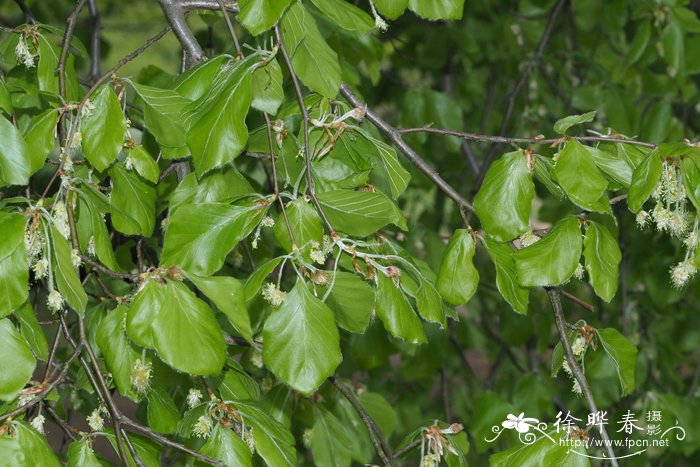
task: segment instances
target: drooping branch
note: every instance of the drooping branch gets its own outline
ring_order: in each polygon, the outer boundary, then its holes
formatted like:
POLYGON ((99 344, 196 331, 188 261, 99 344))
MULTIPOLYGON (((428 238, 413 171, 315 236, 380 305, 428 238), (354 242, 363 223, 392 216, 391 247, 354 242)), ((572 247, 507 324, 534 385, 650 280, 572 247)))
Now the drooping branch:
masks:
POLYGON ((309 146, 309 115, 306 106, 298 77, 296 73, 290 56, 284 44, 280 29, 277 24, 274 29, 279 49, 288 68, 302 116, 304 137, 303 147, 306 171, 307 191, 327 229, 333 235, 334 229, 330 223, 316 195, 309 146))
POLYGON ((380 430, 374 421, 361 404, 351 389, 338 380, 337 376, 333 375, 329 379, 334 385, 340 393, 344 396, 357 412, 365 425, 371 440, 379 457, 386 466, 391 466, 392 453, 388 444, 380 430))
MULTIPOLYGON (((564 352, 565 357, 571 371, 580 388, 583 396, 591 413, 597 413, 598 411, 591 389, 583 372, 576 361, 572 348, 567 335, 567 324, 564 315, 560 299, 560 290, 557 288, 549 288, 547 291, 553 310, 557 329, 564 352)), ((619 467, 610 443, 610 439, 603 424, 598 425, 601 436, 605 442, 605 448, 608 456, 613 467, 619 467)))
MULTIPOLYGON (((380 130, 400 151, 406 158, 422 172, 442 191, 464 210, 473 211, 473 205, 468 201, 453 188, 433 169, 429 166, 425 160, 404 141, 400 132, 389 124, 369 108, 366 108, 366 118, 380 130)), ((355 107, 366 107, 359 98, 350 90, 346 84, 343 84, 340 89, 340 93, 355 107)))

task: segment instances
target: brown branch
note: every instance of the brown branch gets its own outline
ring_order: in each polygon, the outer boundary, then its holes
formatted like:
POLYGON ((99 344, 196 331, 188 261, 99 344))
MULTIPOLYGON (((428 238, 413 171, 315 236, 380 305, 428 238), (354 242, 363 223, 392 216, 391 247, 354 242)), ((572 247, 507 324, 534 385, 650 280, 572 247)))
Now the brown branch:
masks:
POLYGON ((422 444, 423 439, 422 434, 410 443, 402 448, 396 451, 393 457, 395 460, 401 457, 422 444))
POLYGON ((172 28, 183 49, 184 57, 183 65, 184 69, 188 69, 201 62, 207 59, 202 48, 187 24, 186 17, 186 10, 182 8, 181 2, 176 0, 158 0, 169 24, 172 28))
MULTIPOLYGON (((584 374, 577 362, 567 335, 567 324, 564 315, 560 299, 560 292, 558 288, 548 288, 547 291, 553 310, 558 334, 563 347, 566 360, 576 381, 577 381, 591 413, 596 413, 598 410, 591 390, 584 374)), ((603 424, 598 425, 601 436, 605 442, 605 448, 610 459, 612 467, 619 467, 613 451, 609 443, 610 439, 603 424)))
POLYGON ((201 461, 222 467, 226 467, 225 463, 218 460, 192 450, 181 444, 173 441, 162 435, 157 433, 146 427, 126 417, 122 417, 122 423, 131 431, 144 435, 163 445, 171 447, 187 454, 201 461))
MULTIPOLYGON (((422 172, 442 191, 456 203, 461 208, 468 211, 473 211, 473 206, 461 195, 453 188, 434 170, 404 141, 399 131, 390 125, 370 109, 366 108, 366 118, 379 129, 399 150, 402 154, 422 172)), ((365 107, 358 97, 350 90, 346 84, 343 84, 340 89, 340 93, 355 107, 365 107)))
POLYGON ((89 257, 83 254, 80 254, 81 261, 86 264, 99 271, 106 274, 111 277, 126 280, 134 280, 139 276, 135 274, 123 273, 113 271, 105 266, 89 257))
POLYGON ((274 150, 274 143, 272 133, 272 125, 269 116, 265 111, 263 113, 266 124, 269 151, 270 151, 269 157, 270 157, 272 169, 273 187, 274 193, 279 203, 285 225, 289 235, 293 251, 297 248, 296 240, 291 227, 284 203, 284 201, 280 196, 279 185, 276 166, 276 158, 274 150))
POLYGON ((239 42, 234 28, 225 6, 223 0, 217 0, 218 5, 219 5, 227 26, 236 50, 238 58, 242 59, 244 56, 239 42))
POLYGON ((55 72, 58 76, 60 96, 65 99, 66 95, 66 86, 65 67, 69 51, 77 20, 77 16, 85 5, 87 0, 79 0, 75 7, 68 17, 66 27, 62 41, 62 47, 57 67, 55 72))
POLYGON ((329 379, 339 391, 355 409, 365 425, 376 452, 384 464, 388 467, 392 465, 391 461, 393 457, 391 450, 381 431, 374 421, 361 404, 351 389, 350 389, 338 380, 337 376, 333 375, 329 379))
POLYGON ((24 15, 24 19, 26 23, 28 23, 32 24, 36 22, 36 18, 35 17, 29 8, 24 1, 25 0, 15 0, 15 1, 22 11, 24 15))
POLYGON ((590 142, 621 143, 655 149, 657 145, 652 143, 615 137, 597 136, 567 136, 555 138, 529 137, 508 137, 493 135, 485 135, 454 130, 429 127, 425 127, 408 128, 396 130, 402 134, 421 132, 450 136, 455 136, 466 140, 495 143, 508 144, 522 144, 545 145, 557 144, 572 139, 581 142, 590 142))
POLYGON ((88 7, 89 11, 91 32, 90 43, 91 48, 90 53, 90 71, 89 73, 90 81, 93 81, 99 78, 100 74, 101 46, 100 48, 100 32, 102 28, 99 11, 96 0, 88 0, 88 7))
POLYGON ((299 106, 303 119, 303 126, 304 138, 303 147, 306 170, 307 192, 316 207, 319 214, 330 234, 334 234, 335 231, 327 217, 320 202, 316 196, 311 160, 311 155, 309 151, 309 115, 305 103, 298 76, 295 71, 290 57, 283 41, 279 25, 275 25, 274 29, 279 49, 289 70, 299 106))
POLYGON ((568 299, 570 301, 574 303, 591 312, 595 312, 594 306, 588 303, 576 296, 566 291, 561 290, 561 295, 568 299))

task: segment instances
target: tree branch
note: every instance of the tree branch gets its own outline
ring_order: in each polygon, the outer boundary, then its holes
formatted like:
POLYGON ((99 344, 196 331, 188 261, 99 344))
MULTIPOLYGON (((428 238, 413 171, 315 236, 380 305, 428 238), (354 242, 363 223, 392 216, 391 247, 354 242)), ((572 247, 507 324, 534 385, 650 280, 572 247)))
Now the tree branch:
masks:
POLYGON ((87 0, 79 0, 75 7, 68 17, 67 20, 67 24, 62 41, 62 47, 57 67, 55 71, 58 76, 59 86, 59 94, 65 99, 66 95, 65 66, 76 24, 78 15, 84 6, 87 0))
POLYGON ((275 25, 274 29, 279 48, 290 73, 297 99, 303 119, 303 123, 304 141, 303 146, 306 169, 307 191, 309 196, 316 207, 319 214, 330 234, 335 232, 326 215, 316 195, 311 162, 311 155, 309 151, 309 115, 306 106, 298 77, 295 71, 289 54, 284 44, 279 26, 275 25))
POLYGON ((100 75, 101 47, 100 46, 100 32, 102 28, 99 11, 96 0, 88 0, 88 5, 90 17, 91 36, 90 41, 91 48, 90 53, 90 82, 98 79, 100 75))
MULTIPOLYGON (((207 59, 203 50, 187 24, 186 15, 187 10, 183 8, 182 2, 175 0, 159 0, 159 2, 168 22, 172 28, 183 49, 184 55, 184 68, 187 69, 207 59)), ((216 4, 218 9, 218 4, 214 2, 216 4)))
POLYGON ((654 149, 658 146, 653 143, 626 139, 617 137, 595 136, 564 136, 556 138, 545 138, 540 136, 532 137, 507 137, 496 135, 485 135, 454 130, 429 127, 417 127, 413 128, 398 129, 397 131, 402 134, 421 132, 450 136, 455 136, 466 140, 495 143, 510 144, 520 144, 547 145, 556 144, 570 140, 575 140, 581 142, 594 142, 617 143, 626 144, 654 149))
POLYGON ((333 375, 329 379, 339 391, 355 409, 365 425, 371 440, 379 457, 386 466, 391 466, 392 452, 379 428, 374 421, 361 404, 351 389, 350 389, 338 380, 337 376, 333 375))
MULTIPOLYGON (((379 129, 400 151, 411 162, 422 172, 442 191, 456 203, 461 208, 469 211, 473 211, 473 206, 453 188, 434 170, 402 139, 401 134, 398 130, 390 125, 370 109, 366 108, 366 118, 379 129)), ((358 97, 350 90, 346 84, 341 85, 340 92, 354 107, 365 107, 358 97)))
MULTIPOLYGON (((567 336, 567 327, 560 299, 560 292, 558 288, 548 288, 547 291, 554 313, 557 330, 563 347, 566 360, 574 377, 579 384, 582 393, 591 413, 596 413, 598 410, 590 388, 583 372, 575 359, 571 345, 567 336)), ((610 439, 603 424, 598 425, 601 436, 605 442, 605 447, 611 463, 615 467, 619 467, 613 451, 609 443, 610 439)))

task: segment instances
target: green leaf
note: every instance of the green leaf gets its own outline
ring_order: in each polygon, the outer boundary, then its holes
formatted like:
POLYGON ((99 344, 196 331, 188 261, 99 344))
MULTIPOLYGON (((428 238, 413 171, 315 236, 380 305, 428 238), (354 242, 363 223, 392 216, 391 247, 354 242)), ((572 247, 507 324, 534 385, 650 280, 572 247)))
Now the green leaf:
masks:
POLYGON ((16 398, 19 393, 24 387, 32 376, 36 365, 36 361, 28 344, 9 319, 0 319, 0 341, 2 344, 0 347, 0 372, 3 376, 0 380, 0 400, 7 401, 11 401, 16 398))
POLYGON ((342 360, 339 343, 339 337, 332 311, 322 302, 311 294, 303 282, 298 282, 287 295, 280 307, 273 311, 266 320, 263 331, 263 360, 266 366, 280 379, 298 391, 308 396, 316 391, 327 378, 333 373, 342 360))
POLYGON ((636 347, 623 335, 613 328, 596 329, 602 347, 608 357, 616 368, 620 382, 622 395, 627 395, 634 391, 635 387, 635 375, 637 352, 636 347))
POLYGON ((514 256, 518 280, 520 285, 528 287, 539 286, 553 286, 562 284, 571 278, 578 264, 582 251, 582 237, 579 224, 579 218, 569 215, 558 222, 547 235, 537 242, 516 252, 514 256))
POLYGON ((120 394, 134 400, 139 398, 131 383, 131 377, 135 361, 140 358, 140 354, 131 344, 126 334, 126 316, 128 308, 124 305, 120 305, 103 317, 97 329, 95 340, 104 358, 106 365, 110 372, 120 394))
POLYGON ((554 175, 560 185, 572 201, 579 206, 587 210, 599 212, 606 212, 610 209, 606 201, 602 210, 599 202, 604 195, 609 182, 597 167, 590 153, 577 140, 569 140, 559 154, 554 170, 554 175))
MULTIPOLYGON (((130 433, 129 439, 133 445, 137 454, 140 458, 145 467, 161 467, 161 462, 159 461, 160 455, 160 449, 154 442, 130 433)), ((110 428, 104 430, 105 432, 104 436, 108 441, 115 452, 119 452, 113 430, 110 428)), ((126 464, 130 467, 138 467, 138 464, 133 459, 131 452, 127 448, 126 452, 128 457, 126 464)))
POLYGON ((638 167, 634 170, 628 194, 628 208, 634 213, 638 212, 649 197, 658 183, 661 176, 662 168, 662 162, 657 151, 652 151, 642 162, 638 167))
POLYGON ((421 321, 416 315, 407 298, 397 284, 395 284, 393 279, 382 273, 377 273, 377 290, 375 307, 377 315, 384 325, 384 326, 392 335, 412 344, 422 344, 427 342, 421 321))
POLYGON ((0 317, 7 316, 27 300, 29 287, 28 282, 29 278, 27 253, 25 246, 24 237, 26 220, 24 216, 0 211, 0 251, 0 284, 2 284, 2 293, 0 293, 0 317))
POLYGON ((407 230, 406 222, 402 212, 387 196, 379 192, 372 192, 345 190, 336 190, 317 194, 317 196, 332 226, 337 230, 360 237, 368 236, 390 223, 394 224, 403 230, 407 230))
POLYGON ((390 146, 383 142, 373 138, 368 133, 362 132, 363 136, 374 145, 381 161, 385 172, 390 184, 391 193, 394 199, 398 198, 406 189, 411 177, 409 172, 400 164, 396 151, 390 146))
POLYGON ((441 329, 447 325, 447 316, 457 319, 453 310, 448 309, 442 300, 442 297, 431 281, 419 276, 419 284, 414 297, 416 300, 416 308, 421 316, 424 320, 439 324, 441 329))
POLYGON ((69 243, 53 225, 51 227, 51 238, 52 244, 54 276, 58 290, 63 296, 67 304, 79 313, 84 314, 87 303, 87 295, 81 283, 78 273, 72 263, 71 253, 72 249, 69 243))
POLYGON ((187 278, 208 298, 212 301, 217 308, 224 313, 233 327, 240 336, 252 343, 252 334, 249 315, 245 303, 245 298, 243 288, 243 284, 238 280, 231 277, 215 276, 217 277, 202 277, 192 274, 187 274, 187 278))
POLYGON ((110 166, 121 150, 124 140, 126 128, 126 120, 119 100, 109 85, 102 85, 91 97, 92 110, 80 120, 80 125, 82 137, 82 146, 83 152, 90 163, 99 171, 103 171, 110 166))
POLYGON ((214 171, 210 173, 198 180, 195 174, 189 174, 181 181, 173 193, 170 199, 170 207, 171 211, 177 207, 184 204, 192 204, 212 202, 223 202, 238 198, 242 195, 256 192, 244 176, 230 166, 220 171, 214 171))
POLYGON ((58 112, 54 109, 49 109, 33 118, 24 134, 25 139, 30 160, 30 175, 36 172, 43 166, 46 159, 49 154, 55 147, 55 134, 58 117, 58 112))
POLYGON ((160 145, 172 148, 178 148, 186 146, 187 140, 180 118, 181 112, 191 102, 173 90, 163 89, 140 84, 127 80, 144 103, 144 120, 147 128, 153 135, 160 145))
POLYGON ((222 399, 240 401, 251 400, 255 401, 260 399, 260 389, 256 381, 244 371, 241 365, 236 362, 231 362, 229 359, 228 365, 231 369, 226 373, 218 388, 222 399))
POLYGON ((241 415, 245 424, 253 428, 256 444, 256 451, 263 459, 267 465, 274 466, 287 466, 292 467, 297 464, 296 453, 294 446, 294 438, 288 429, 275 419, 266 411, 261 410, 258 406, 252 403, 236 402, 234 405, 241 415))
POLYGON ((514 251, 507 244, 499 243, 488 237, 484 239, 484 244, 490 257, 494 264, 496 269, 496 284, 499 291, 505 300, 510 304, 514 311, 523 314, 527 314, 529 298, 529 291, 526 287, 522 287, 519 283, 517 278, 515 262, 513 255, 514 251))
POLYGON ((674 21, 669 21, 661 36, 661 42, 663 49, 663 57, 671 68, 667 71, 671 77, 683 76, 685 72, 685 33, 681 25, 674 21))
POLYGON ((240 241, 251 233, 266 211, 265 206, 256 202, 248 205, 230 205, 222 203, 204 203, 181 206, 170 215, 163 243, 163 250, 160 264, 166 267, 176 265, 193 274, 204 276, 211 275, 222 267, 227 256, 240 241))
POLYGON ((166 434, 177 432, 177 426, 180 419, 180 414, 171 396, 161 388, 152 388, 147 395, 147 418, 148 426, 156 432, 166 434))
POLYGON ((274 231, 275 237, 283 248, 287 251, 291 252, 298 247, 305 247, 311 242, 315 242, 320 246, 322 243, 324 230, 322 220, 314 207, 301 196, 286 205, 287 218, 296 244, 292 246, 288 229, 283 217, 280 216, 279 221, 275 223, 274 231))
POLYGON ((409 8, 421 17, 432 20, 449 20, 451 19, 458 20, 462 18, 464 7, 464 0, 409 0, 409 8))
POLYGON ((208 92, 211 88, 216 76, 218 75, 223 62, 229 61, 230 57, 226 55, 220 55, 211 58, 191 68, 184 73, 178 76, 172 87, 172 89, 185 98, 191 101, 197 100, 208 92))
POLYGON ((333 310, 337 324, 342 328, 350 332, 363 334, 369 324, 374 304, 374 289, 366 282, 356 275, 351 273, 339 271, 328 279, 328 286, 332 288, 325 303, 333 310))
POLYGON ((277 23, 284 11, 291 2, 291 0, 238 0, 240 11, 236 18, 254 37, 269 29, 277 23))
POLYGON ((253 96, 251 106, 256 109, 272 115, 276 114, 284 98, 282 83, 283 83, 282 74, 280 66, 276 59, 272 59, 266 66, 255 69, 252 76, 252 94, 253 96))
POLYGON ((304 84, 314 91, 330 99, 336 96, 341 84, 341 71, 337 55, 328 45, 321 34, 313 18, 305 9, 301 2, 296 2, 290 7, 282 18, 281 25, 281 31, 287 50, 293 51, 291 57, 294 70, 304 84))
POLYGON ((218 374, 224 365, 226 354, 226 346, 223 334, 210 308, 181 282, 167 281, 163 284, 155 281, 150 281, 139 291, 127 313, 127 331, 130 338, 139 345, 156 350, 161 360, 177 370, 195 375, 207 375, 218 374))
POLYGON ((58 78, 56 71, 59 61, 60 50, 53 44, 43 34, 37 34, 38 45, 37 49, 39 54, 39 60, 37 68, 37 76, 40 90, 55 94, 59 93, 58 78))
POLYGON ((154 184, 158 183, 160 174, 160 169, 158 165, 155 161, 141 145, 138 145, 126 150, 127 160, 131 163, 138 174, 145 179, 154 184))
POLYGON ((385 437, 389 438, 397 427, 398 419, 396 412, 390 403, 380 394, 372 392, 365 391, 357 395, 358 399, 367 412, 376 423, 385 437))
POLYGON ((0 116, 0 185, 26 185, 31 172, 32 164, 32 158, 27 145, 19 130, 9 121, 5 118, 0 116))
POLYGON ((369 33, 374 27, 374 21, 369 15, 359 8, 343 0, 311 0, 314 5, 322 12, 325 18, 331 21, 341 28, 350 31, 355 31, 361 34, 369 33))
POLYGON ((621 260, 621 253, 616 240, 606 227, 600 224, 591 221, 585 235, 583 253, 585 260, 585 266, 590 278, 590 282, 597 295, 609 303, 615 295, 618 287, 618 281, 619 267, 621 260))
POLYGON ((647 47, 647 45, 651 36, 652 27, 651 20, 647 19, 637 28, 635 37, 630 45, 625 61, 625 65, 628 66, 632 65, 638 61, 643 55, 647 47))
POLYGON ((59 467, 62 465, 49 445, 45 437, 24 421, 14 420, 8 428, 9 432, 0 437, 0 452, 3 456, 2 460, 5 465, 10 466, 26 466, 59 467))
POLYGON ((148 238, 152 235, 155 224, 155 208, 156 194, 154 186, 144 180, 134 173, 129 171, 121 164, 115 164, 109 171, 112 187, 110 198, 110 202, 112 209, 112 222, 115 229, 127 235, 140 235, 148 238))
MULTIPOLYGON (((81 216, 89 216, 90 220, 92 237, 96 255, 99 260, 106 266, 114 271, 118 271, 121 269, 118 264, 112 246, 110 236, 102 213, 97 206, 98 203, 94 203, 92 198, 81 191, 79 192, 80 200, 80 210, 81 216)), ((81 244, 85 249, 90 239, 87 239, 84 244, 81 240, 81 244)))
POLYGON ((554 125, 554 132, 561 134, 566 134, 567 130, 573 126, 578 125, 584 123, 593 121, 596 115, 596 111, 592 111, 581 115, 576 115, 568 116, 557 121, 554 125))
POLYGON ((409 0, 374 0, 374 4, 381 14, 385 16, 389 19, 395 19, 402 15, 408 6, 409 0))
POLYGON ((252 101, 251 75, 255 65, 259 60, 258 56, 252 55, 244 60, 223 66, 210 91, 199 99, 186 107, 183 116, 187 130, 187 144, 191 151, 197 175, 200 176, 209 171, 233 161, 244 149, 248 138, 248 131, 245 120, 252 101))
POLYGON ((476 214, 485 230, 498 241, 508 241, 529 230, 529 220, 532 202, 535 192, 531 174, 528 169, 527 154, 523 151, 516 151, 503 155, 500 159, 493 163, 487 172, 481 187, 474 200, 474 206, 476 214))
POLYGON ((351 465, 351 440, 346 429, 340 422, 331 412, 319 405, 314 405, 313 409, 314 419, 313 427, 311 432, 310 447, 313 455, 314 465, 321 467, 339 467, 351 465))
POLYGON ((593 159, 597 167, 610 178, 624 187, 629 188, 632 179, 633 169, 620 153, 613 153, 589 146, 584 146, 593 159))
POLYGON ((451 238, 444 253, 436 283, 436 288, 447 302, 454 306, 459 306, 465 304, 473 296, 476 291, 479 280, 479 274, 473 263, 473 258, 475 251, 475 242, 470 232, 464 229, 457 229, 451 238))
MULTIPOLYGON (((220 423, 216 425, 208 439, 199 450, 200 453, 222 461, 228 466, 242 466, 240 467, 252 466, 252 453, 248 446, 232 429, 223 427, 220 423)), ((197 462, 197 465, 210 465, 197 462)))
POLYGON ((576 447, 560 443, 561 439, 568 434, 566 429, 559 432, 551 431, 544 435, 538 435, 533 443, 517 443, 514 447, 504 451, 498 452, 490 456, 489 461, 491 467, 506 467, 510 466, 529 467, 536 467, 544 465, 555 465, 565 467, 588 467, 590 464, 583 446, 576 447))
POLYGON ((698 211, 700 211, 700 153, 696 151, 685 155, 681 162, 681 167, 682 177, 686 192, 688 198, 698 211))
POLYGON ((67 467, 102 467, 102 464, 97 457, 91 446, 91 438, 85 438, 72 442, 68 447, 68 462, 67 467))
POLYGON ((4 111, 8 116, 12 116, 13 112, 13 106, 11 96, 7 88, 7 86, 4 80, 0 79, 0 109, 4 111))
POLYGON ((277 257, 266 261, 261 265, 249 276, 244 285, 244 290, 245 300, 248 301, 255 297, 261 288, 263 282, 283 260, 283 257, 277 257))
POLYGON ((20 325, 20 331, 22 335, 27 341, 37 359, 46 360, 48 357, 48 346, 44 332, 31 305, 27 302, 15 311, 14 315, 20 325))

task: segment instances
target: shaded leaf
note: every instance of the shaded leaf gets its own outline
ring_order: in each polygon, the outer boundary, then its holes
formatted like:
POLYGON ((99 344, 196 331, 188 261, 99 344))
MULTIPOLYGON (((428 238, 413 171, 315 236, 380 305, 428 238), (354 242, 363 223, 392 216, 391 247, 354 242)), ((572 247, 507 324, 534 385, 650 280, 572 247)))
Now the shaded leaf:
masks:
POLYGON ((465 304, 473 296, 476 291, 479 280, 479 274, 473 263, 473 258, 475 251, 475 241, 470 232, 464 229, 456 229, 445 250, 436 283, 437 289, 445 300, 453 306, 459 306, 465 304))
POLYGON ((600 224, 591 221, 585 235, 583 253, 585 260, 585 267, 589 275, 591 284, 597 295, 607 302, 610 302, 615 295, 618 287, 618 279, 619 267, 621 260, 621 252, 616 240, 606 227, 600 224))

